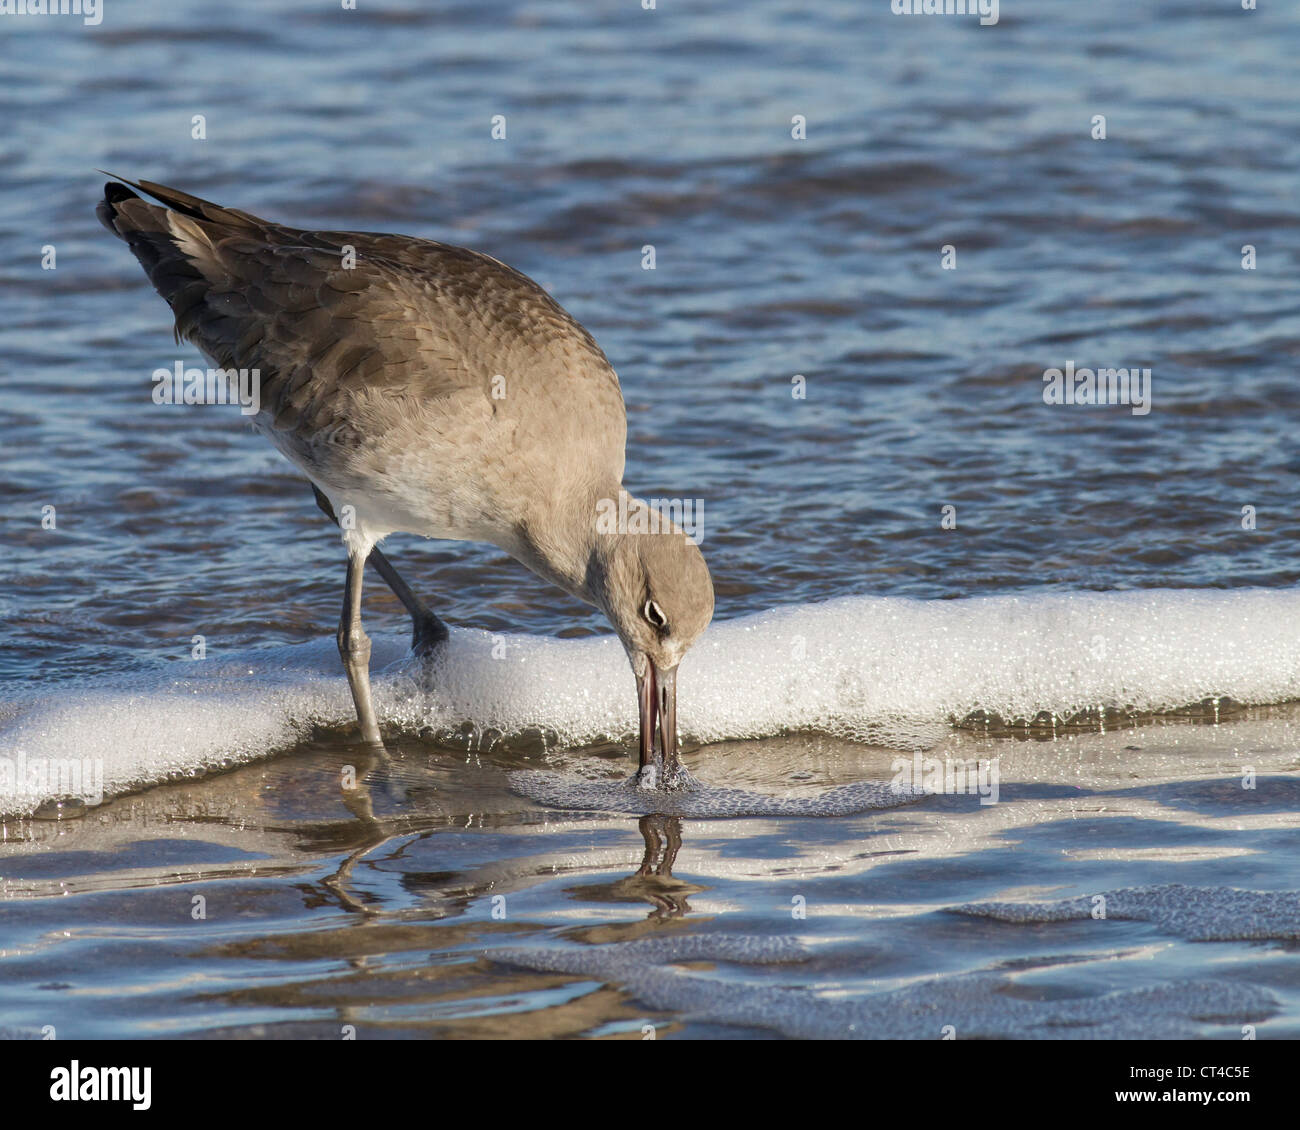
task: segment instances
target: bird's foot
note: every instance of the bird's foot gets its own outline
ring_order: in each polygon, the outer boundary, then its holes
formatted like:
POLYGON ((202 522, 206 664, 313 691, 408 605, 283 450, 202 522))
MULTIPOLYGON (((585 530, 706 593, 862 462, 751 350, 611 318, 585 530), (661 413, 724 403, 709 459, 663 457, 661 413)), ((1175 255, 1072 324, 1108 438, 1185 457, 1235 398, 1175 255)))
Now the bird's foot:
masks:
POLYGON ((677 791, 698 786, 698 782, 683 765, 674 763, 665 769, 661 761, 657 760, 640 768, 634 780, 635 786, 642 789, 662 791, 677 791))
POLYGON ((423 614, 413 621, 412 642, 412 651, 415 656, 423 658, 428 656, 449 639, 449 630, 444 622, 434 614, 426 610, 423 614))

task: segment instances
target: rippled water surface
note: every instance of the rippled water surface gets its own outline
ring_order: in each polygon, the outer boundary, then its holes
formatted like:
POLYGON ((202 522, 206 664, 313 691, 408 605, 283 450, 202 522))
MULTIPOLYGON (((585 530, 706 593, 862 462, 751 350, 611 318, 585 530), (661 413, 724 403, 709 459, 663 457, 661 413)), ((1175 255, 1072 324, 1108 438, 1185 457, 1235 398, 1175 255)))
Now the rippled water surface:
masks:
POLYGON ((1300 1036, 1297 719, 1300 632, 1296 358, 1300 337, 1296 116, 1300 15, 1281 4, 1003 2, 1000 21, 893 16, 887 0, 786 4, 372 3, 104 3, 99 27, 68 17, 0 17, 5 192, 0 202, 0 753, 100 757, 121 794, 79 817, 0 822, 0 1029, 94 1036, 335 1034, 345 1022, 404 1035, 754 1036, 1147 1036, 1300 1036), (393 537, 385 549, 458 632, 459 675, 404 667, 402 608, 375 584, 366 596, 382 699, 397 734, 390 763, 359 764, 333 644, 344 558, 303 479, 229 409, 152 405, 150 373, 199 355, 171 341, 171 316, 127 251, 94 221, 102 169, 157 180, 295 226, 406 232, 484 250, 533 276, 594 333, 620 374, 629 411, 628 488, 648 496, 701 498, 719 623, 681 673, 697 801, 673 809, 623 788, 634 692, 621 655, 591 639, 603 621, 491 548, 393 537), (1042 372, 1067 364, 1152 368, 1152 411, 1044 404, 1042 372), (897 758, 922 747, 938 758, 997 758, 1001 797, 882 795, 897 758), (520 665, 504 676, 482 656, 495 636, 520 665))

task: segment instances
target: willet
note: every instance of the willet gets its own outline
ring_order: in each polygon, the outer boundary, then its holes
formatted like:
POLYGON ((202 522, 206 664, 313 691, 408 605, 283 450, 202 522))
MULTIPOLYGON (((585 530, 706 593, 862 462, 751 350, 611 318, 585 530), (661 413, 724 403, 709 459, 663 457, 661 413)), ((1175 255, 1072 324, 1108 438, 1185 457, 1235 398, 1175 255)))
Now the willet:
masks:
POLYGON ((604 612, 627 651, 638 688, 641 781, 668 785, 677 781, 676 676, 679 661, 711 620, 714 589, 699 547, 674 522, 622 491, 627 419, 618 377, 591 335, 534 282, 498 261, 470 250, 406 236, 292 229, 151 182, 127 182, 163 205, 150 203, 120 183, 109 183, 96 211, 103 224, 129 246, 175 315, 175 337, 193 342, 218 368, 259 370, 261 406, 252 423, 311 480, 320 507, 341 526, 348 559, 338 643, 365 743, 382 744, 369 683, 370 642, 361 625, 362 570, 369 558, 412 616, 414 648, 424 653, 448 637, 446 627, 409 588, 376 546, 391 532, 492 543, 550 582, 604 612), (601 521, 612 513, 629 517, 625 523, 601 521))

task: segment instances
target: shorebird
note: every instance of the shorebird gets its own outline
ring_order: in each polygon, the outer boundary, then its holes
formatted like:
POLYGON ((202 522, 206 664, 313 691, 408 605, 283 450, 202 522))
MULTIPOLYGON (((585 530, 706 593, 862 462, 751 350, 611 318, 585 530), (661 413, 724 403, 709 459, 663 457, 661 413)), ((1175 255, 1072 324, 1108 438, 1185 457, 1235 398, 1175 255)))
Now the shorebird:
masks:
POLYGON ((321 509, 340 526, 348 558, 338 642, 364 743, 383 746, 369 682, 370 641, 361 624, 362 571, 369 559, 412 616, 414 650, 425 654, 448 638, 446 625, 415 595, 377 546, 391 532, 494 544, 537 574, 603 612, 625 647, 637 684, 641 783, 671 786, 679 781, 675 675, 682 658, 711 620, 714 601, 710 575, 698 546, 679 526, 623 490, 627 418, 618 377, 592 336, 532 280, 485 254, 404 235, 291 229, 156 183, 109 182, 96 213, 108 230, 126 242, 175 316, 175 339, 190 341, 221 369, 260 372, 260 409, 251 421, 310 481, 321 509), (601 521, 612 513, 630 517, 625 523, 601 521))

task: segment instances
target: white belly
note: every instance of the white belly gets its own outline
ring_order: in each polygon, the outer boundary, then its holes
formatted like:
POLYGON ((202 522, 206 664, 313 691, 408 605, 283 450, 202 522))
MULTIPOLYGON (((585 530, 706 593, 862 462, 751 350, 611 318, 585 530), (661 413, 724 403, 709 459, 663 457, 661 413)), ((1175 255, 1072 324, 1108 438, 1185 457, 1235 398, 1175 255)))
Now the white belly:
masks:
POLYGON ((378 467, 372 457, 357 467, 339 458, 326 465, 296 445, 292 437, 263 426, 257 428, 321 490, 331 503, 345 541, 352 550, 369 548, 393 532, 408 532, 431 538, 499 544, 513 541, 514 524, 511 515, 504 512, 490 486, 474 474, 454 473, 435 459, 408 451, 387 454, 378 467))

